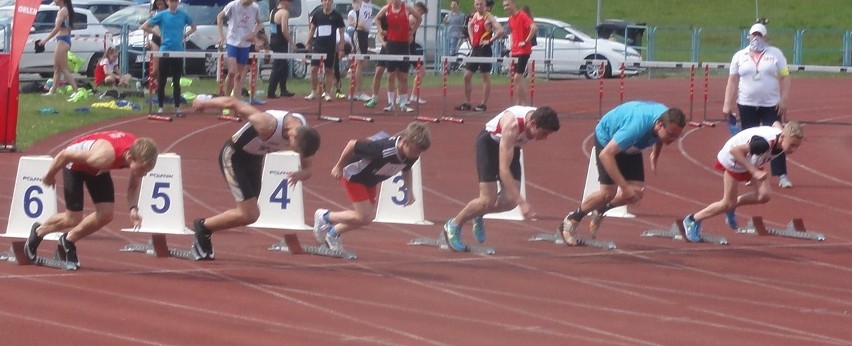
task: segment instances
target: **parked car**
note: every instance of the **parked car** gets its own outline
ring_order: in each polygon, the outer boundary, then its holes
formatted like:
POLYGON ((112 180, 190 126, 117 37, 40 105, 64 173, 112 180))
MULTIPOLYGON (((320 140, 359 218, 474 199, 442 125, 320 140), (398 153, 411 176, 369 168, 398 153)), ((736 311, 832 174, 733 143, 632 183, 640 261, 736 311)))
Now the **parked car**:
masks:
MULTIPOLYGON (((87 63, 78 73, 93 76, 96 64, 103 55, 105 39, 107 32, 100 24, 91 11, 84 9, 75 9, 74 28, 71 33, 72 37, 72 51, 87 63)), ((31 43, 26 45, 20 63, 20 73, 38 73, 47 78, 53 75, 54 55, 57 40, 53 39, 45 44, 43 53, 35 53, 35 44, 31 43)), ((56 17, 59 7, 51 5, 41 5, 36 15, 33 26, 27 41, 32 42, 45 39, 54 27, 56 17)), ((10 28, 14 6, 0 7, 0 27, 10 28)), ((5 51, 5 40, 0 40, 0 50, 5 51)), ((0 29, 0 37, 6 37, 5 29, 0 29)))
POLYGON ((106 29, 115 35, 120 33, 121 29, 124 25, 127 25, 131 31, 137 30, 141 24, 147 20, 150 9, 150 5, 141 4, 143 5, 134 5, 126 7, 110 15, 101 21, 101 24, 105 26, 106 29))
MULTIPOLYGON (((216 20, 217 15, 230 0, 181 0, 178 8, 186 12, 196 25, 197 31, 189 37, 186 43, 186 51, 198 51, 217 52, 218 30, 216 20)), ((130 65, 130 73, 135 77, 141 77, 143 70, 143 58, 142 53, 146 51, 144 44, 145 33, 140 30, 135 30, 129 34, 128 40, 130 65)), ((192 75, 200 75, 215 76, 218 68, 218 60, 214 55, 207 58, 187 58, 184 65, 186 73, 192 75)), ((261 21, 265 23, 269 21, 270 8, 267 0, 256 1, 260 7, 260 13, 261 21)), ((114 37, 114 45, 118 46, 120 42, 120 37, 114 37)))
POLYGON ((73 5, 75 9, 81 8, 86 9, 92 12, 99 22, 114 13, 134 4, 130 1, 124 0, 73 0, 73 5))
MULTIPOLYGON (((612 77, 614 69, 618 69, 624 61, 626 63, 625 74, 634 74, 640 71, 629 66, 631 63, 641 61, 641 56, 638 51, 621 43, 599 38, 594 38, 564 22, 545 18, 535 18, 534 20, 538 28, 536 35, 538 45, 533 48, 531 59, 544 59, 548 58, 556 60, 550 67, 553 72, 581 74, 590 79, 597 79, 601 77, 599 68, 587 69, 587 64, 578 62, 591 59, 607 61, 603 77, 612 77), (546 47, 550 39, 553 47, 552 57, 547 56, 546 47)), ((497 18, 507 35, 504 44, 503 50, 508 52, 510 47, 511 35, 508 25, 508 18, 497 18)), ((463 43, 459 51, 459 55, 467 55, 470 50, 468 43, 463 43)), ((544 71, 544 66, 537 65, 537 71, 544 71)), ((508 69, 508 63, 503 67, 508 69)))

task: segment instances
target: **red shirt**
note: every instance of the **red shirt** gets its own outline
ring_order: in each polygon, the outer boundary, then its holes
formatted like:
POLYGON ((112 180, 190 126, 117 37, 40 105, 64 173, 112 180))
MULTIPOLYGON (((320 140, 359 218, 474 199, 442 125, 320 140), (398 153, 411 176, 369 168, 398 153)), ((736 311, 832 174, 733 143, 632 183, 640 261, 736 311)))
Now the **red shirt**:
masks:
POLYGON ((533 22, 529 16, 524 11, 516 11, 516 13, 509 17, 508 23, 512 34, 511 55, 515 56, 522 55, 531 55, 532 51, 532 46, 530 42, 526 42, 525 46, 521 47, 520 43, 525 41, 529 36, 531 27, 533 22))
MULTIPOLYGON (((65 150, 90 150, 93 144, 98 140, 105 140, 111 144, 115 153, 115 158, 108 170, 126 168, 123 158, 124 153, 132 146, 136 139, 135 135, 129 133, 118 131, 106 131, 91 134, 80 137, 71 142, 71 143, 65 150)), ((81 163, 73 163, 68 167, 74 171, 80 171, 95 175, 103 172, 101 170, 81 163)))
POLYGON ((388 42, 399 42, 408 43, 410 36, 410 26, 408 16, 406 10, 406 5, 402 4, 399 9, 395 11, 392 6, 389 6, 386 15, 388 26, 387 34, 386 38, 388 42))

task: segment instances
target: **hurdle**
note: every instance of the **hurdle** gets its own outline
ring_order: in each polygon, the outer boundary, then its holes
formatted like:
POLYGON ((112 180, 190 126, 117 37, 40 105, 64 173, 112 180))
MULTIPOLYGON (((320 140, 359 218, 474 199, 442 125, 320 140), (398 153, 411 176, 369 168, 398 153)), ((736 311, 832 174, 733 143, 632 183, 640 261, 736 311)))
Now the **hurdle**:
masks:
POLYGON ((826 240, 824 234, 817 232, 812 232, 806 229, 802 218, 795 218, 790 221, 785 229, 781 229, 767 228, 761 216, 753 216, 746 227, 740 228, 735 232, 738 234, 747 234, 763 236, 773 236, 800 239, 807 240, 822 241, 826 240))
MULTIPOLYGON (((437 238, 431 238, 421 237, 410 240, 407 244, 411 246, 417 246, 436 247, 440 250, 445 251, 451 251, 448 244, 444 232, 442 231, 437 238)), ((465 248, 463 252, 467 252, 482 255, 493 255, 496 253, 494 249, 490 247, 471 245, 465 245, 465 248)))
POLYGON ((49 258, 37 256, 33 262, 26 256, 24 248, 26 242, 22 241, 14 241, 8 251, 0 252, 0 260, 9 262, 20 265, 34 265, 70 271, 75 271, 79 268, 76 263, 67 262, 64 257, 64 253, 60 245, 58 245, 53 258, 49 258))
POLYGON ((327 245, 315 246, 303 245, 300 243, 296 234, 285 234, 283 239, 278 243, 271 245, 268 250, 270 251, 285 252, 295 255, 300 255, 304 254, 353 260, 357 259, 357 255, 352 252, 331 250, 327 245))
POLYGON ((180 156, 172 153, 159 154, 156 166, 142 179, 138 207, 138 212, 142 218, 142 224, 137 228, 122 228, 121 232, 144 233, 150 233, 150 238, 147 243, 129 243, 118 251, 122 252, 131 252, 142 253, 160 258, 173 257, 183 259, 195 259, 189 249, 171 248, 167 245, 166 235, 189 235, 195 233, 185 227, 185 221, 181 164, 180 156))
MULTIPOLYGON (((677 219, 670 229, 666 230, 653 229, 644 231, 641 236, 646 237, 653 237, 668 238, 674 240, 686 240, 685 230, 683 226, 683 219, 677 219)), ((726 238, 707 235, 702 235, 700 242, 721 245, 728 245, 728 242, 726 238)))
MULTIPOLYGON (((400 55, 378 54, 364 54, 358 53, 348 55, 349 58, 352 65, 359 61, 374 61, 397 62, 407 62, 415 64, 415 71, 418 71, 423 68, 422 63, 425 58, 423 55, 400 55)), ((355 100, 354 95, 355 91, 354 87, 354 79, 351 78, 350 85, 349 110, 350 114, 369 114, 374 115, 379 114, 383 114, 384 112, 379 113, 375 112, 355 112, 354 105, 355 100)), ((415 77, 414 86, 409 95, 416 96, 419 98, 420 82, 416 72, 415 77)), ((414 114, 419 116, 419 102, 414 107, 414 114)), ((374 97, 378 97, 378 95, 374 95, 374 97)))
MULTIPOLYGON (((614 242, 605 240, 581 238, 576 238, 578 242, 576 246, 595 247, 610 250, 618 248, 614 242)), ((539 233, 532 236, 528 241, 541 241, 552 242, 557 245, 563 246, 567 245, 561 235, 559 229, 554 233, 539 233)))

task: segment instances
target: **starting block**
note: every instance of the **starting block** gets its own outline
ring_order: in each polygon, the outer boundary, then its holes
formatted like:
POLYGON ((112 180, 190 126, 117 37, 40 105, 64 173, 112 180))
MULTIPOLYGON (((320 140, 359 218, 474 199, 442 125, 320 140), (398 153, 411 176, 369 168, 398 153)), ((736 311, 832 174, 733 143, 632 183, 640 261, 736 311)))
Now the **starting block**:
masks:
MULTIPOLYGON (((578 242, 577 246, 582 246, 604 248, 602 249, 611 250, 616 249, 616 246, 614 242, 610 241, 594 239, 577 238, 578 242)), ((565 245, 564 240, 557 229, 556 233, 540 233, 532 236, 528 241, 543 241, 552 242, 558 245, 565 245)))
MULTIPOLYGON (((642 233, 642 237, 658 237, 669 238, 675 240, 682 240, 686 241, 686 237, 682 219, 677 219, 676 221, 669 230, 647 230, 642 233)), ((728 242, 726 238, 706 235, 702 235, 701 243, 709 243, 721 245, 728 245, 728 242)))
POLYGON ((283 239, 278 243, 271 245, 268 250, 272 251, 287 252, 296 255, 306 254, 347 259, 348 260, 355 260, 358 256, 352 252, 331 250, 327 245, 317 246, 301 245, 296 234, 285 234, 283 239))
POLYGON ((810 232, 804 227, 803 219, 799 218, 795 218, 788 224, 786 229, 778 229, 766 228, 766 227, 761 216, 756 216, 751 219, 746 227, 740 228, 735 232, 738 234, 756 234, 762 236, 774 236, 785 237, 808 240, 822 241, 826 240, 824 234, 816 232, 810 232))
MULTIPOLYGON (((445 251, 451 251, 442 231, 440 235, 436 238, 416 238, 408 242, 408 245, 417 246, 429 246, 438 248, 445 251)), ((484 246, 466 245, 464 252, 468 252, 483 255, 494 255, 495 251, 493 248, 484 246)))
POLYGON ((77 263, 70 263, 65 260, 63 251, 60 250, 58 244, 53 258, 47 258, 39 256, 36 257, 35 261, 31 261, 26 255, 24 249, 25 241, 17 241, 12 243, 9 251, 4 252, 0 252, 0 260, 11 262, 20 265, 27 265, 34 264, 34 265, 66 270, 70 271, 74 271, 78 269, 77 263))
POLYGON ((139 252, 155 256, 159 258, 172 257, 184 259, 195 259, 192 255, 190 250, 188 249, 169 248, 167 244, 165 234, 151 234, 151 239, 146 243, 130 243, 118 251, 123 252, 139 252))

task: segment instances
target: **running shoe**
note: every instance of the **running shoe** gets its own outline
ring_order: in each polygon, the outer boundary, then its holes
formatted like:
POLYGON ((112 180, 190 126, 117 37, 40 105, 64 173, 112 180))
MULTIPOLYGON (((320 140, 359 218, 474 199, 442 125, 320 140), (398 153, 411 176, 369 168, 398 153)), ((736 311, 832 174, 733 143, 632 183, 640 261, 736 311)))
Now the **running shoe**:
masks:
POLYGON ((592 239, 595 239, 604 218, 604 213, 601 213, 596 210, 590 213, 590 219, 589 226, 592 239))
POLYGON ((457 106, 453 109, 460 111, 469 111, 473 108, 472 107, 469 103, 464 103, 462 104, 457 106))
POLYGON ((63 233, 60 237, 58 241, 61 249, 65 255, 65 261, 69 266, 69 270, 76 270, 80 265, 76 250, 76 245, 72 242, 67 240, 67 233, 63 233))
POLYGON ((735 209, 730 209, 732 210, 727 211, 725 215, 725 222, 731 229, 736 230, 738 229, 738 226, 736 218, 735 209))
POLYGON ((374 108, 376 107, 378 102, 377 98, 373 97, 371 97, 365 102, 364 106, 367 108, 374 108))
POLYGON ((486 239, 486 234, 484 226, 484 221, 482 216, 479 216, 472 219, 471 224, 472 222, 472 230, 474 238, 480 243, 484 243, 486 239))
POLYGON ((193 221, 194 238, 194 242, 192 246, 191 251, 195 260, 210 260, 214 259, 214 252, 212 244, 212 232, 204 226, 204 219, 197 219, 193 221))
POLYGON ((316 99, 316 94, 313 92, 312 92, 303 99, 308 100, 312 100, 316 99))
POLYGON ((42 224, 36 221, 31 227, 31 231, 25 243, 24 249, 26 254, 30 261, 35 261, 37 256, 37 249, 43 238, 37 234, 37 230, 42 224))
POLYGON ((579 243, 578 239, 577 230, 578 222, 569 217, 574 213, 571 213, 563 219, 563 221, 559 227, 558 232, 561 236, 565 244, 569 246, 575 246, 579 243))
POLYGON ((395 105, 391 104, 389 105, 382 110, 385 112, 393 112, 395 108, 395 105))
POLYGON ((332 236, 331 234, 327 233, 326 232, 324 239, 325 244, 327 245, 330 250, 340 252, 344 251, 344 249, 342 245, 342 240, 339 235, 337 236, 332 236))
POLYGON ((700 234, 701 228, 701 222, 695 220, 692 214, 685 216, 683 223, 685 232, 686 240, 690 242, 699 242, 703 239, 700 234))
POLYGON ((461 241, 461 227, 453 223, 452 218, 445 223, 444 228, 444 236, 447 243, 452 251, 461 252, 466 250, 466 246, 461 241))
POLYGON ((313 231, 316 241, 321 245, 325 242, 326 236, 331 228, 331 224, 325 220, 325 214, 329 212, 327 209, 316 209, 314 216, 314 224, 313 231))
POLYGON ((479 112, 483 112, 487 110, 487 106, 484 104, 479 104, 481 105, 477 105, 473 110, 479 112))
POLYGON ((779 177, 779 182, 778 186, 782 188, 793 188, 793 185, 789 178, 787 174, 784 174, 779 177))
POLYGON ((404 103, 399 103, 398 107, 399 107, 400 110, 407 113, 411 113, 415 111, 415 110, 404 103))

